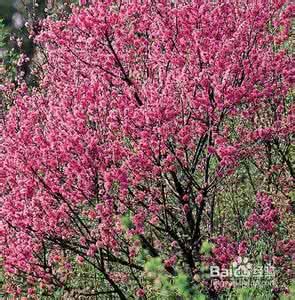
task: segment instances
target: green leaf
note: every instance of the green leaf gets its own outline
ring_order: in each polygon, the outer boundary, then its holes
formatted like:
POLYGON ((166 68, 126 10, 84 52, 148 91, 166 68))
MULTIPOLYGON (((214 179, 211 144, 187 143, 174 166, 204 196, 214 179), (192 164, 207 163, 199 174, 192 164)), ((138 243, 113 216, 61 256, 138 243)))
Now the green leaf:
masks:
POLYGON ((209 254, 212 250, 214 248, 214 244, 209 242, 208 240, 205 240, 202 244, 200 252, 202 254, 209 254))

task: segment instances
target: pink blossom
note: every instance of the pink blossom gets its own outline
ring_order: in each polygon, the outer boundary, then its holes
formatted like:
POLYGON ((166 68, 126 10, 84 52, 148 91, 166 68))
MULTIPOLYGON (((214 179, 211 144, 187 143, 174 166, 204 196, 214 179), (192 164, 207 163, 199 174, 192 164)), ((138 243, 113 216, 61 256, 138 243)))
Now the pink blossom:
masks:
POLYGON ((78 264, 83 264, 84 260, 84 258, 82 256, 78 255, 76 257, 76 262, 77 260, 78 264))
POLYGON ((171 267, 175 265, 177 261, 177 259, 176 255, 173 255, 173 256, 165 260, 164 263, 166 267, 171 267))
POLYGON ((138 289, 136 292, 136 296, 140 298, 143 297, 144 297, 145 293, 144 289, 140 288, 142 289, 138 289))

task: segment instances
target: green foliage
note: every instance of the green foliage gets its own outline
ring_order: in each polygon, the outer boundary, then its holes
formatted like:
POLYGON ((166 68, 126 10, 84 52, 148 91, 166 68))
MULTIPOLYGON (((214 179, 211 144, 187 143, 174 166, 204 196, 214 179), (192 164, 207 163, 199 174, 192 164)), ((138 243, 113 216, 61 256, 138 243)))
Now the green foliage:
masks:
POLYGON ((131 218, 130 213, 125 214, 123 217, 122 215, 121 221, 124 229, 127 230, 133 227, 133 224, 131 218))
POLYGON ((214 248, 214 244, 209 242, 208 240, 207 240, 203 242, 201 248, 200 253, 203 254, 209 254, 212 250, 214 248))
POLYGON ((187 275, 180 271, 176 276, 172 277, 166 272, 160 257, 156 257, 148 260, 145 265, 145 270, 147 282, 146 281, 148 293, 148 299, 157 299, 161 300, 168 299, 199 300, 206 299, 205 295, 199 290, 195 287, 193 287, 187 275))
POLYGON ((5 79, 12 81, 16 80, 17 70, 17 62, 19 58, 19 53, 14 49, 9 49, 8 45, 9 33, 9 32, 7 28, 4 23, 4 20, 0 18, 0 49, 3 53, 1 58, 2 60, 2 66, 0 63, 0 68, 2 67, 2 71, 1 69, 0 76, 5 76, 5 79))
POLYGON ((236 288, 238 289, 234 289, 229 293, 221 299, 227 299, 246 300, 250 300, 255 299, 260 300, 267 299, 271 299, 272 297, 271 293, 269 291, 261 290, 253 288, 236 288))
POLYGON ((295 299, 295 281, 293 281, 289 287, 289 293, 281 296, 280 299, 281 300, 290 300, 295 299))
POLYGON ((7 37, 7 32, 4 24, 4 20, 0 18, 0 48, 4 48, 6 45, 5 41, 7 37))
POLYGON ((1 297, 4 297, 3 291, 2 291, 4 284, 5 280, 3 271, 2 267, 1 263, 2 265, 2 261, 0 256, 0 300, 1 299, 2 299, 1 297))

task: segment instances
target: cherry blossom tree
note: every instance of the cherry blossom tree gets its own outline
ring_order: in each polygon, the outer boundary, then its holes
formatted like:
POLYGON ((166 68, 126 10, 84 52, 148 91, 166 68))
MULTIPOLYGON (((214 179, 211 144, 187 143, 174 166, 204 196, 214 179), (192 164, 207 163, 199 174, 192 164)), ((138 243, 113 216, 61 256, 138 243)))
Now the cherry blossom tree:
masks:
MULTIPOLYGON (((220 263, 229 263, 238 255, 247 254, 247 244, 241 232, 252 232, 258 239, 256 230, 275 234, 278 223, 286 227, 284 234, 290 234, 283 220, 284 214, 272 204, 278 194, 289 202, 294 172, 292 161, 292 135, 294 131, 294 106, 290 92, 294 78, 294 62, 288 48, 290 20, 295 8, 286 0, 230 1, 120 1, 106 0, 73 6, 71 17, 59 20, 46 19, 42 25, 42 32, 34 39, 47 50, 39 86, 31 88, 23 84, 16 90, 7 85, 1 87, 1 93, 12 99, 14 104, 9 113, 3 130, 1 150, 0 253, 9 282, 6 287, 8 293, 34 295, 40 288, 49 292, 57 287, 67 287, 68 278, 77 265, 89 265, 100 276, 101 286, 95 294, 115 294, 121 299, 150 299, 145 288, 144 257, 161 257, 166 273, 173 278, 182 271, 188 275, 190 289, 201 284, 195 279, 202 261, 201 248, 203 241, 209 239, 217 244, 212 257, 220 263), (247 205, 245 224, 240 224, 241 216, 236 212, 225 216, 217 209, 224 203, 229 191, 247 189, 249 198, 240 205, 247 205), (220 234, 232 237, 233 244, 220 234)), ((214 298, 218 291, 208 280, 202 289, 214 298)), ((290 259, 294 243, 278 236, 278 242, 290 245, 285 247, 290 259)))

